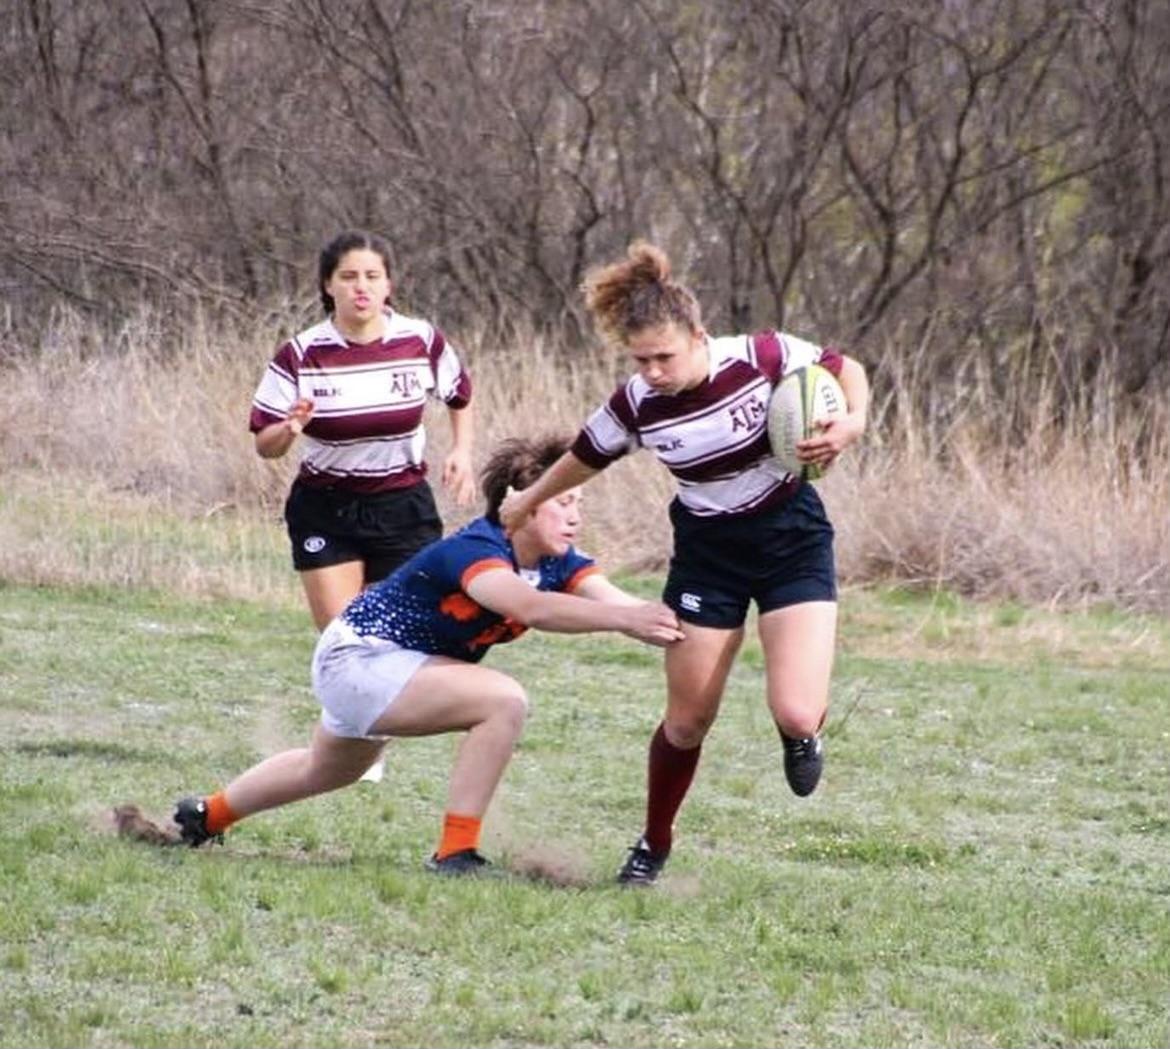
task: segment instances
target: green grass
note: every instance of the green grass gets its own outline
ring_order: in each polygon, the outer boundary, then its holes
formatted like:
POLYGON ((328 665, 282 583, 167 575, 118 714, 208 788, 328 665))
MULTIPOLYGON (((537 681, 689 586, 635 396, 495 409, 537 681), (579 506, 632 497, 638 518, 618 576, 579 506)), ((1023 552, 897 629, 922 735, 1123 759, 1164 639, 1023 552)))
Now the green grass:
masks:
POLYGON ((394 743, 384 780, 245 821, 222 848, 160 850, 119 840, 106 822, 111 805, 135 800, 160 821, 178 794, 211 789, 260 756, 304 740, 317 714, 306 677, 313 633, 300 610, 112 591, 0 587, 0 1046, 555 1045, 925 1045, 978 1046, 1167 1045, 1170 974, 1170 720, 1170 625, 1106 612, 1067 615, 889 590, 846 593, 824 784, 805 802, 787 792, 762 694, 759 646, 747 644, 677 828, 676 852, 658 889, 619 891, 611 876, 641 822, 645 749, 663 703, 658 656, 622 639, 531 636, 488 657, 526 682, 534 707, 528 728, 487 821, 485 850, 510 870, 559 870, 573 888, 520 876, 458 883, 427 876, 420 864, 435 842, 453 738, 394 743))

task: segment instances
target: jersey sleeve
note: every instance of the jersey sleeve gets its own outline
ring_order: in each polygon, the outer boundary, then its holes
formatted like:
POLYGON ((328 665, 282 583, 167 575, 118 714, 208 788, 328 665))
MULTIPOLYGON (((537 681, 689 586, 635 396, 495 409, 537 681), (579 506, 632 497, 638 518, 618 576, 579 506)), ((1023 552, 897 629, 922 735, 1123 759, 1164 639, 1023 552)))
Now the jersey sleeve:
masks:
POLYGON ((786 333, 770 333, 779 345, 781 368, 780 375, 784 375, 799 368, 814 364, 819 364, 835 376, 839 376, 843 363, 842 354, 837 349, 825 348, 786 333))
POLYGON ((269 363, 256 389, 252 403, 249 424, 250 431, 254 433, 275 422, 279 422, 286 418, 298 397, 299 356, 292 341, 284 344, 269 363))
POLYGON ((463 366, 456 350, 446 339, 442 332, 436 328, 432 328, 428 354, 431 369, 435 379, 435 395, 450 408, 459 409, 465 407, 470 403, 472 390, 470 375, 463 366))
POLYGON ((748 336, 749 350, 755 364, 773 386, 778 383, 784 372, 784 356, 783 347, 779 334, 773 330, 764 330, 748 336))
POLYGON ((639 443, 633 409, 629 393, 629 384, 625 383, 618 388, 612 396, 589 417, 570 448, 574 456, 593 469, 601 470, 638 447, 639 443))
POLYGON ((839 378, 844 362, 844 355, 839 349, 830 347, 824 347, 821 351, 821 356, 817 363, 828 370, 835 376, 839 378))

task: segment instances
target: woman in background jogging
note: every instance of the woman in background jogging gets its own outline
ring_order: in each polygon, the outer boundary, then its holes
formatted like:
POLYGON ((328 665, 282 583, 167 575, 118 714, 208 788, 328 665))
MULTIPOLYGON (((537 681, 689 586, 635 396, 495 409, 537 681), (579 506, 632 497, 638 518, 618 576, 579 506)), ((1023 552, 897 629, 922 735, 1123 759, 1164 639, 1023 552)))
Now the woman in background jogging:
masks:
POLYGON ((445 402, 452 429, 452 447, 443 464, 441 480, 460 503, 470 502, 476 493, 472 463, 471 383, 454 349, 431 323, 398 313, 391 306, 390 251, 381 237, 351 230, 336 237, 319 254, 319 286, 326 319, 283 343, 266 369, 253 399, 250 421, 257 451, 264 459, 284 456, 300 436, 301 464, 284 509, 295 569, 299 571, 313 621, 322 630, 365 586, 380 579, 443 533, 427 474, 423 413, 428 395, 445 402))
MULTIPOLYGON (((381 579, 443 533, 442 524, 426 474, 423 414, 428 395, 445 402, 452 429, 452 445, 442 467, 441 480, 459 503, 471 502, 475 489, 471 458, 470 379, 443 333, 426 321, 406 316, 391 308, 390 250, 382 239, 367 232, 351 231, 339 235, 319 253, 319 288, 326 318, 282 345, 266 369, 253 399, 250 422, 258 454, 265 458, 281 457, 301 438, 301 462, 283 511, 293 556, 315 625, 322 630, 366 586, 381 579)), ((375 762, 365 778, 380 780, 382 764, 375 762)))
POLYGON ((520 528, 541 502, 581 485, 627 452, 648 445, 677 480, 677 494, 670 507, 675 543, 663 598, 683 622, 686 638, 666 651, 667 711, 649 743, 646 826, 617 875, 626 884, 649 884, 657 878, 672 849, 674 819, 691 784, 705 736, 716 717, 732 662, 742 642, 748 604, 756 602, 765 661, 767 702, 783 743, 785 775, 793 792, 802 797, 815 790, 824 764, 820 732, 827 710, 836 625, 836 587, 832 529, 813 485, 785 471, 772 455, 766 425, 769 396, 783 374, 815 362, 839 377, 849 410, 798 446, 801 461, 827 468, 865 429, 869 389, 864 367, 848 356, 775 331, 712 338, 704 329, 697 299, 672 277, 667 256, 652 244, 635 242, 624 260, 590 271, 584 285, 587 305, 601 333, 627 351, 637 372, 589 417, 570 449, 537 483, 506 498, 500 513, 506 529, 520 528))

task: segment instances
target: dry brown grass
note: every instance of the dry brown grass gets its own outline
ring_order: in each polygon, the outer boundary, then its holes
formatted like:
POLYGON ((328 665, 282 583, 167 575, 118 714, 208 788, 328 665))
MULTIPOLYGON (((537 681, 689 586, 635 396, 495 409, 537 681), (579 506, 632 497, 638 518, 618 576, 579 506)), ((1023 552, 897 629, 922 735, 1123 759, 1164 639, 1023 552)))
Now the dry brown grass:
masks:
MULTIPOLYGON (((163 343, 145 316, 103 342, 66 316, 51 343, 35 351, 10 346, 0 385, 0 579, 43 582, 143 583, 187 592, 299 600, 278 516, 293 462, 267 463, 255 456, 246 426, 249 401, 260 372, 283 333, 275 329, 244 334, 195 324, 181 344, 163 343)), ((1170 609, 1170 421, 1089 415, 1054 427, 1043 397, 1032 397, 1029 433, 1009 439, 991 398, 978 388, 970 398, 980 415, 955 413, 946 427, 909 414, 879 414, 864 448, 848 455, 820 485, 838 530, 841 577, 852 585, 894 580, 981 597, 1006 597, 1056 606, 1102 603, 1151 610, 1170 609), (1125 454, 1139 425, 1159 435, 1139 460, 1125 454)), ((539 337, 501 348, 473 336, 460 341, 475 378, 479 453, 506 435, 576 430, 588 409, 609 394, 623 362, 599 355, 572 358, 539 337)), ((613 567, 659 571, 669 555, 669 476, 644 453, 616 465, 588 487, 589 525, 583 545, 613 567)), ((435 410, 429 419, 432 461, 438 461, 448 443, 444 414, 435 410)), ((461 524, 474 511, 453 506, 439 493, 447 524, 461 524)))
POLYGON ((842 574, 851 580, 894 579, 979 597, 1009 598, 1059 607, 1107 604, 1150 610, 1170 608, 1170 412, 1154 407, 1141 417, 1081 412, 1055 426, 1056 411, 1039 399, 1033 401, 1028 431, 1013 437, 1005 419, 1019 416, 1019 405, 1003 405, 1003 421, 982 406, 979 418, 965 417, 933 433, 918 425, 879 426, 862 453, 843 462, 834 479, 842 574), (1143 457, 1128 454, 1145 441, 1143 457))

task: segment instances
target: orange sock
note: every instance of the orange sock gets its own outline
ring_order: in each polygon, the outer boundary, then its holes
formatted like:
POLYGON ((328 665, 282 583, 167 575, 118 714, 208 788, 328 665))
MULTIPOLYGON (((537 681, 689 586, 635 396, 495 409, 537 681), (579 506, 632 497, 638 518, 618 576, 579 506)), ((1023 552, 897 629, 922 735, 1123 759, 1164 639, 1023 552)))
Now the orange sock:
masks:
POLYGON ((206 798, 207 809, 206 824, 208 832, 212 834, 219 834, 240 819, 230 807, 222 790, 206 798))
POLYGON ((442 837, 435 857, 442 859, 454 853, 469 849, 478 849, 482 820, 478 817, 462 815, 449 812, 444 814, 442 837))

